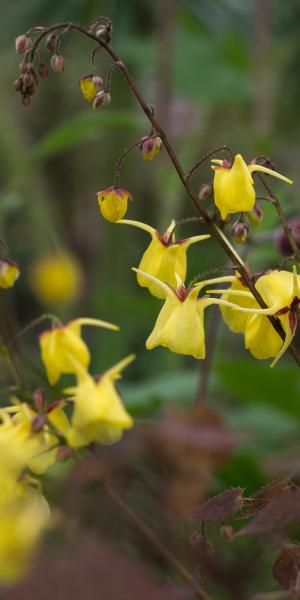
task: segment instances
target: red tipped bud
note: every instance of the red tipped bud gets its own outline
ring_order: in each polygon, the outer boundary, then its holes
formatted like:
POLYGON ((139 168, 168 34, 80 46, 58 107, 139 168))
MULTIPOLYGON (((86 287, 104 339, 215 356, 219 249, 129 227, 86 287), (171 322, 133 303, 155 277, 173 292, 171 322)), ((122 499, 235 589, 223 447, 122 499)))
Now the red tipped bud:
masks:
POLYGON ((252 210, 248 213, 248 217, 251 223, 255 225, 259 225, 262 222, 264 214, 263 208, 257 203, 256 202, 252 210))
POLYGON ((102 106, 106 106, 110 104, 111 100, 111 96, 109 92, 106 92, 102 90, 96 94, 93 104, 93 109, 96 109, 101 107, 102 106))
POLYGON ((232 227, 231 232, 231 236, 234 241, 238 244, 241 244, 245 242, 248 236, 249 228, 247 224, 242 221, 237 221, 232 227))
POLYGON ((15 41, 15 46, 17 55, 18 54, 23 54, 30 50, 32 46, 32 42, 30 37, 26 35, 22 35, 18 36, 15 41))
POLYGON ((30 103, 30 96, 28 95, 22 95, 21 100, 21 104, 25 107, 27 107, 30 103))
POLYGON ((158 136, 154 137, 150 136, 146 136, 141 139, 139 146, 140 149, 144 160, 153 160, 160 152, 162 148, 162 141, 160 137, 158 136))
POLYGON ((64 71, 64 57, 61 55, 55 54, 51 57, 50 63, 51 69, 54 71, 52 72, 60 73, 64 71))
POLYGON ((44 63, 40 63, 38 69, 38 73, 42 80, 43 79, 47 79, 49 75, 49 71, 47 65, 44 63))

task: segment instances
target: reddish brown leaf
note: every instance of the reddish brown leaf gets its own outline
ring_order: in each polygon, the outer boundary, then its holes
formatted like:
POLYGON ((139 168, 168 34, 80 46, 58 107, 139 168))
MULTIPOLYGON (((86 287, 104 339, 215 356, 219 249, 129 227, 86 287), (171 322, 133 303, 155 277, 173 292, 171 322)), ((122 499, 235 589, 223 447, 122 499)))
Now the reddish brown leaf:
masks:
POLYGON ((246 525, 235 534, 236 537, 247 535, 261 534, 280 529, 290 522, 300 517, 300 489, 293 490, 289 490, 272 499, 269 504, 265 507, 246 525))
POLYGON ((203 503, 196 511, 194 517, 201 522, 218 522, 220 523, 234 514, 241 509, 244 501, 243 496, 243 489, 239 487, 225 490, 225 491, 203 503))

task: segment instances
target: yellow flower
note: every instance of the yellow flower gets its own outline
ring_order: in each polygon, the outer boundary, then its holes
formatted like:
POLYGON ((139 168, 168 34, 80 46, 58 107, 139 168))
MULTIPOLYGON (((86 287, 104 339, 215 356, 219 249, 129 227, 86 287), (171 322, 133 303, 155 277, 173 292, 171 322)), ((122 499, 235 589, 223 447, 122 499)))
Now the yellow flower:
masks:
POLYGON ((82 280, 82 273, 79 265, 75 258, 65 253, 41 256, 32 264, 30 271, 30 281, 34 292, 41 302, 51 306, 69 304, 77 299, 81 288, 82 280))
POLYGON ((36 456, 36 445, 30 435, 27 427, 22 423, 16 423, 7 412, 7 409, 0 409, 0 416, 0 480, 2 485, 4 481, 10 481, 17 480, 29 463, 36 456))
MULTIPOLYGON (((151 280, 155 280, 165 291, 165 302, 160 312, 152 332, 146 342, 146 348, 150 350, 158 346, 162 346, 167 348, 173 352, 179 354, 192 356, 195 358, 205 359, 205 353, 204 309, 213 304, 219 304, 232 307, 242 312, 257 312, 257 310, 249 308, 244 308, 224 300, 205 296, 198 298, 199 292, 204 286, 214 283, 220 283, 226 281, 232 281, 232 276, 217 278, 200 282, 190 289, 186 288, 178 276, 178 281, 176 289, 174 289, 150 275, 137 269, 133 269, 151 280)), ((261 309, 262 314, 269 314, 272 312, 268 309, 261 309)), ((211 292, 215 293, 214 289, 211 292)))
POLYGON ((139 147, 141 151, 144 160, 152 160, 161 152, 162 144, 162 139, 158 136, 145 136, 140 141, 139 147))
POLYGON ((252 210, 255 204, 255 199, 254 182, 251 174, 255 171, 263 172, 276 177, 288 183, 292 184, 291 180, 268 168, 254 163, 247 165, 241 155, 237 154, 234 159, 233 164, 225 160, 214 159, 211 161, 218 164, 211 166, 214 171, 214 190, 215 202, 220 211, 223 221, 230 214, 238 212, 247 212, 252 210))
MULTIPOLYGON (((166 232, 162 235, 152 227, 144 223, 130 220, 122 220, 118 223, 132 225, 146 231, 150 234, 152 239, 148 247, 143 255, 139 265, 138 270, 143 271, 164 282, 174 287, 177 285, 175 273, 183 280, 185 280, 187 268, 187 251, 190 245, 203 240, 208 239, 211 235, 200 235, 181 240, 175 241, 174 229, 176 224, 173 220, 166 232)), ((145 277, 137 271, 137 278, 138 284, 142 287, 147 287, 152 295, 159 298, 165 298, 165 294, 164 289, 157 285, 155 281, 145 277)))
MULTIPOLYGON (((246 324, 249 317, 249 313, 237 311, 230 307, 226 306, 219 306, 224 320, 231 330, 232 331, 238 333, 244 333, 246 328, 246 324)), ((253 295, 240 295, 235 297, 235 302, 240 306, 246 308, 259 308, 259 306, 253 295)), ((249 292, 249 288, 245 285, 237 273, 235 278, 232 282, 229 292, 236 291, 249 292)), ((222 297, 226 302, 229 298, 229 294, 225 292, 222 297)))
POLYGON ((79 83, 80 88, 84 99, 88 101, 92 101, 95 97, 97 92, 102 88, 103 80, 98 76, 94 76, 91 75, 80 78, 79 83))
POLYGON ((92 325, 118 331, 118 327, 110 323, 96 319, 85 318, 81 318, 73 321, 64 326, 54 328, 42 333, 39 339, 42 359, 46 369, 48 380, 52 386, 56 383, 62 373, 72 373, 76 374, 80 373, 87 368, 90 362, 90 354, 87 346, 81 337, 81 325, 92 325))
POLYGON ((5 260, 0 260, 0 288, 4 288, 6 289, 12 287, 20 275, 20 271, 18 266, 16 262, 5 260))
MULTIPOLYGON (((271 314, 275 315, 280 321, 286 335, 284 343, 265 315, 257 313, 248 316, 243 319, 230 309, 221 309, 225 321, 233 331, 245 333, 245 346, 255 358, 262 359, 275 358, 270 366, 274 366, 290 344, 295 334, 300 304, 300 277, 295 273, 284 271, 272 271, 258 278, 255 285, 266 304, 272 310, 271 314)), ((241 289, 245 290, 237 301, 242 306, 258 307, 258 304, 246 286, 242 286, 241 282, 235 280, 229 290, 223 294, 222 298, 226 300, 228 292, 235 293, 231 291, 241 289)))
POLYGON ((37 482, 25 480, 18 482, 1 482, 0 495, 0 580, 5 583, 11 583, 24 576, 31 566, 37 546, 43 532, 48 526, 50 518, 50 510, 47 502, 41 492, 37 482))
POLYGON ((112 186, 108 188, 97 193, 99 207, 102 215, 105 219, 111 222, 116 222, 123 218, 127 210, 128 202, 132 197, 130 193, 126 190, 120 188, 116 188, 112 186))
POLYGON ((37 431, 34 430, 39 417, 43 418, 43 415, 39 415, 32 407, 25 403, 20 403, 17 398, 12 398, 13 405, 2 410, 12 414, 12 423, 21 426, 23 431, 26 432, 31 444, 32 452, 28 459, 27 464, 30 470, 37 474, 41 474, 51 465, 56 461, 57 457, 59 441, 58 437, 52 432, 47 422, 48 421, 59 431, 63 433, 67 430, 68 424, 68 420, 63 411, 63 402, 51 407, 45 417, 45 422, 41 424, 37 431))
POLYGON ((130 429, 133 425, 133 420, 124 408, 121 398, 113 382, 121 377, 120 372, 135 359, 135 355, 130 355, 105 372, 100 378, 95 381, 93 377, 87 373, 79 377, 78 385, 65 391, 65 392, 74 396, 74 410, 72 418, 72 426, 67 434, 67 438, 68 442, 71 447, 79 447, 86 446, 93 442, 104 444, 111 444, 116 442, 122 437, 124 429, 130 429))

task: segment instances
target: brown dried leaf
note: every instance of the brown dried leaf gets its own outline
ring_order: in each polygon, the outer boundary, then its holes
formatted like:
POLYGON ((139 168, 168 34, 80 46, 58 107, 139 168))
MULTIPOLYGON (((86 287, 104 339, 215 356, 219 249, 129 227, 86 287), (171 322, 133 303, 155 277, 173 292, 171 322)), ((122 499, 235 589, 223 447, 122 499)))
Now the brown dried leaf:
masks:
POLYGON ((235 488, 232 488, 221 493, 202 504, 196 511, 194 517, 201 522, 218 522, 220 523, 234 514, 241 509, 244 501, 243 496, 243 489, 239 487, 235 488))
POLYGON ((246 525, 235 534, 236 537, 247 535, 261 534, 282 528, 291 521, 300 517, 300 489, 293 490, 289 490, 274 498, 270 502, 267 506, 263 508, 251 522, 246 525))
POLYGON ((279 555, 273 565, 272 570, 273 576, 276 581, 286 590, 290 590, 296 587, 296 583, 299 584, 300 562, 300 546, 295 545, 291 545, 291 546, 283 550, 279 555))

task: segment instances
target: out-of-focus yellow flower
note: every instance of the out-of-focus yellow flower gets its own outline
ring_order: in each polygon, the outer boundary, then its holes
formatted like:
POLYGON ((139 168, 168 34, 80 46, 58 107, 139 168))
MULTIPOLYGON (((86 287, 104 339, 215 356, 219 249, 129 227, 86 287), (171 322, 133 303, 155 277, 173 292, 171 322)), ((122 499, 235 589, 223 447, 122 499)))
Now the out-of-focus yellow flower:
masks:
POLYGON ((155 281, 143 276, 138 271, 143 271, 164 282, 174 287, 177 285, 175 273, 184 281, 186 276, 187 266, 187 250, 191 244, 210 238, 210 235, 200 235, 180 240, 175 241, 174 229, 176 225, 175 221, 173 220, 166 232, 162 235, 152 227, 144 223, 130 220, 122 220, 118 223, 131 225, 144 230, 150 234, 152 239, 148 247, 143 255, 138 268, 137 275, 138 284, 142 287, 147 287, 152 295, 159 298, 165 298, 164 288, 156 284, 155 281))
MULTIPOLYGON (((246 324, 249 317, 249 313, 237 311, 230 307, 226 306, 219 306, 224 320, 231 330, 236 333, 244 333, 246 328, 246 324)), ((260 308, 254 297, 250 294, 246 294, 244 295, 235 295, 235 303, 244 308, 260 308)), ((236 291, 249 292, 249 288, 245 285, 236 272, 236 278, 232 282, 229 292, 236 291)), ((230 297, 230 293, 225 293, 221 296, 224 300, 228 301, 230 297)))
POLYGON ((119 329, 116 325, 96 319, 86 318, 79 318, 63 326, 53 328, 42 333, 39 339, 42 359, 45 366, 49 382, 52 386, 57 382, 61 374, 68 373, 81 374, 88 366, 90 362, 90 354, 87 346, 81 337, 81 325, 91 325, 110 329, 115 331, 119 329))
POLYGON ((97 92, 102 88, 103 83, 102 78, 98 76, 89 75, 81 78, 80 77, 79 84, 84 100, 91 101, 95 98, 97 92))
POLYGON ((123 218, 127 210, 128 205, 128 201, 132 199, 132 195, 127 190, 120 188, 116 188, 112 186, 104 190, 97 192, 98 202, 101 214, 107 220, 111 222, 116 222, 123 218))
POLYGON ((80 292, 82 280, 82 274, 78 262, 70 255, 64 253, 41 256, 32 264, 30 271, 30 281, 34 292, 41 302, 50 306, 69 304, 76 300, 80 292))
POLYGON ((130 355, 105 372, 96 382, 93 377, 87 373, 83 376, 79 376, 78 385, 64 391, 72 395, 74 400, 74 410, 71 423, 73 423, 67 435, 68 444, 72 447, 81 447, 86 446, 93 442, 104 444, 111 444, 116 442, 122 437, 124 429, 130 429, 133 425, 133 420, 126 410, 123 404, 114 382, 121 377, 121 371, 134 360, 135 355, 130 355))
POLYGON ((254 182, 251 174, 255 171, 257 171, 272 175, 288 183, 292 184, 291 180, 268 168, 254 163, 247 165, 241 155, 237 154, 234 159, 233 164, 226 160, 213 159, 212 162, 217 164, 211 166, 214 172, 214 187, 215 205, 219 208, 223 221, 230 214, 238 212, 247 212, 253 209, 255 202, 254 182))
POLYGON ((49 524, 50 516, 50 510, 47 502, 41 492, 37 482, 25 480, 18 482, 5 482, 1 481, 0 494, 0 580, 4 583, 12 583, 24 576, 31 566, 37 546, 43 532, 49 524))
POLYGON ((0 288, 4 288, 6 289, 12 287, 20 275, 20 271, 17 263, 13 261, 4 260, 0 260, 0 288))
POLYGON ((140 141, 139 147, 141 151, 144 160, 152 160, 161 152, 162 146, 162 139, 158 136, 145 136, 140 141))
MULTIPOLYGON (((248 316, 244 319, 239 318, 235 312, 222 308, 223 317, 231 329, 245 334, 245 346, 255 358, 260 359, 275 358, 271 366, 274 366, 290 344, 295 334, 300 304, 300 278, 297 274, 286 271, 272 271, 258 278, 255 285, 267 306, 271 308, 272 312, 280 321, 285 332, 286 336, 284 343, 264 314, 257 313, 248 316)), ((253 307, 259 307, 249 290, 235 300, 242 306, 249 305, 253 307)), ((241 289, 241 283, 235 280, 229 292, 234 289, 241 289)), ((223 294, 222 298, 226 300, 228 292, 223 294)), ((243 290, 249 289, 243 286, 243 290)))
POLYGON ((26 426, 22 423, 15 423, 6 409, 0 409, 0 416, 0 476, 1 486, 4 481, 10 481, 17 480, 29 463, 36 456, 36 446, 34 441, 31 437, 26 426))
POLYGON ((58 437, 52 432, 47 422, 48 421, 59 431, 64 434, 69 425, 68 420, 63 410, 63 403, 59 403, 57 406, 51 407, 44 422, 39 426, 38 420, 43 417, 27 404, 19 402, 16 398, 12 398, 13 405, 3 410, 12 414, 12 423, 21 427, 24 433, 26 432, 32 448, 32 452, 28 459, 27 464, 30 470, 37 474, 41 474, 56 461, 57 457, 59 441, 58 437))

